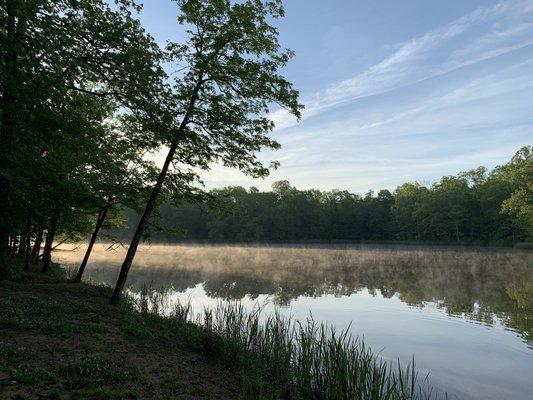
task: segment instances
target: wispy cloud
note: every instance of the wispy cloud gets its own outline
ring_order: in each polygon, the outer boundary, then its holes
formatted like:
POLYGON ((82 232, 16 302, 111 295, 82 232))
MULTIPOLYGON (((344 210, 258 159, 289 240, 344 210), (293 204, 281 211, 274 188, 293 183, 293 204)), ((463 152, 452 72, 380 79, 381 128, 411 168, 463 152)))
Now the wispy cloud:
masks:
MULTIPOLYGON (((533 44, 533 7, 531 1, 521 0, 508 0, 489 7, 482 7, 447 24, 399 45, 391 55, 358 75, 334 84, 314 94, 305 96, 303 100, 306 108, 303 113, 302 120, 312 117, 347 102, 387 92, 445 74, 461 68, 509 53, 533 44)), ((270 115, 278 130, 296 125, 295 119, 284 110, 278 110, 270 115)))
POLYGON ((263 152, 260 157, 267 162, 273 158, 281 160, 281 167, 265 180, 253 180, 236 171, 217 166, 205 176, 208 186, 239 185, 268 189, 275 180, 286 179, 299 188, 317 187, 322 189, 343 188, 359 193, 382 188, 394 189, 400 183, 414 180, 428 185, 443 176, 482 165, 489 167, 506 162, 519 147, 529 142, 533 128, 533 116, 530 109, 533 98, 533 0, 509 0, 473 11, 445 25, 396 46, 388 57, 355 76, 304 96, 305 110, 302 124, 295 126, 295 121, 282 111, 273 114, 278 126, 277 136, 283 148, 277 153, 263 152))

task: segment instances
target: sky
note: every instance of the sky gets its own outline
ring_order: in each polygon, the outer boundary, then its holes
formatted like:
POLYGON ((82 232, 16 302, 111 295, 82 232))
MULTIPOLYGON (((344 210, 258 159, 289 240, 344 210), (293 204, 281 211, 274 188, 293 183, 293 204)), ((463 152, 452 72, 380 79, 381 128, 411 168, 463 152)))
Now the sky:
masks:
MULTIPOLYGON (((478 0, 285 0, 286 18, 277 22, 281 44, 295 51, 296 56, 282 72, 299 90, 305 108, 299 123, 283 110, 273 110, 270 116, 277 124, 272 136, 282 144, 282 150, 261 152, 260 158, 266 162, 279 159, 281 166, 266 179, 253 179, 233 170, 216 165, 202 176, 207 188, 238 185, 268 190, 274 181, 285 179, 300 189, 343 189, 362 194, 370 190, 393 189, 402 183, 415 181, 428 185, 447 175, 451 175, 483 165, 489 168, 506 163, 519 148, 533 143, 533 0, 482 1, 478 0)), ((166 40, 183 40, 183 30, 176 25, 177 5, 169 0, 145 0, 140 18, 148 30, 162 46, 166 40)))

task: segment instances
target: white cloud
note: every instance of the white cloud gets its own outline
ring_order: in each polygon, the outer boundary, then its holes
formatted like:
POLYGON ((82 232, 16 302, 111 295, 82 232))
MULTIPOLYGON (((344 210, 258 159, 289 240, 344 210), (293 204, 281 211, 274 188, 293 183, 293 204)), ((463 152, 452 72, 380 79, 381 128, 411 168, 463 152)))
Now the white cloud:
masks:
POLYGON ((309 120, 297 127, 291 117, 282 110, 271 114, 278 126, 277 137, 283 147, 276 155, 266 151, 260 155, 265 160, 276 158, 282 161, 281 168, 265 180, 253 180, 236 171, 217 166, 205 176, 208 187, 228 185, 256 186, 267 190, 274 180, 287 179, 300 188, 316 187, 321 189, 344 188, 358 193, 385 188, 392 189, 401 182, 417 180, 427 184, 447 174, 451 174, 483 164, 490 167, 507 161, 515 151, 529 140, 533 125, 530 106, 533 95, 533 52, 526 46, 533 46, 533 0, 512 0, 481 8, 446 25, 401 44, 384 60, 352 78, 331 85, 303 99, 307 107, 302 119, 323 114, 323 118, 309 120), (491 58, 491 62, 470 69, 466 67, 491 58), (368 98, 376 93, 384 96, 368 98), (292 125, 292 130, 281 130, 292 125), (520 49, 524 51, 509 54, 520 49))
MULTIPOLYGON (((302 98, 306 108, 302 114, 302 120, 312 117, 341 104, 358 99, 387 92, 422 81, 529 46, 533 44, 533 5, 531 0, 509 0, 489 7, 480 8, 445 25, 400 45, 389 57, 360 74, 332 85, 312 95, 302 98)), ((277 110, 270 115, 278 130, 296 125, 296 121, 286 110, 277 110)))

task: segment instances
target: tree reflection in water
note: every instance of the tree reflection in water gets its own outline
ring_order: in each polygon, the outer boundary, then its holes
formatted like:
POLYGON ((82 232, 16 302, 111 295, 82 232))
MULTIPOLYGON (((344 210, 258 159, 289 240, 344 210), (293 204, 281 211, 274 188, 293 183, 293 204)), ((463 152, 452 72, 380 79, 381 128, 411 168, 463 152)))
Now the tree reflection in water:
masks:
MULTIPOLYGON (((346 296, 366 289, 372 294, 388 298, 396 296, 409 306, 422 307, 430 301, 450 315, 459 315, 475 321, 490 325, 500 320, 507 328, 517 331, 531 347, 533 340, 533 253, 528 251, 487 249, 385 246, 326 247, 322 246, 169 246, 157 245, 143 248, 137 256, 128 283, 132 291, 138 291, 147 285, 158 290, 182 292, 201 284, 209 297, 236 301, 247 296, 252 299, 269 294, 277 305, 288 305, 300 296, 317 297, 325 295, 346 296)), ((86 279, 113 284, 118 273, 118 267, 124 255, 122 251, 105 251, 105 246, 99 246, 92 257, 86 279)), ((83 251, 81 249, 76 252, 63 251, 58 253, 58 261, 75 266, 83 251)))

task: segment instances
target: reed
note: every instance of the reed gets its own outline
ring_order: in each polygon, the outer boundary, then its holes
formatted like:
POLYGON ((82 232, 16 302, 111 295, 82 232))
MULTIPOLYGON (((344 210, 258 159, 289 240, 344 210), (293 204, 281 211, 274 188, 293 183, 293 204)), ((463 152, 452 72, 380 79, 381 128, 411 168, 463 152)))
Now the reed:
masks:
MULTIPOLYGON (((373 400, 397 400, 432 399, 436 397, 429 385, 427 377, 419 379, 413 360, 404 367, 399 361, 395 363, 388 362, 373 353, 360 338, 352 336, 347 330, 338 331, 324 323, 318 323, 310 316, 305 322, 282 316, 279 312, 264 316, 261 306, 249 311, 239 302, 221 303, 196 315, 189 302, 177 304, 168 318, 195 325, 203 332, 202 343, 204 351, 235 371, 241 382, 244 398, 262 399, 373 400)), ((161 301, 155 291, 144 290, 142 296, 137 300, 144 312, 158 311, 162 307, 155 304, 161 301)))

